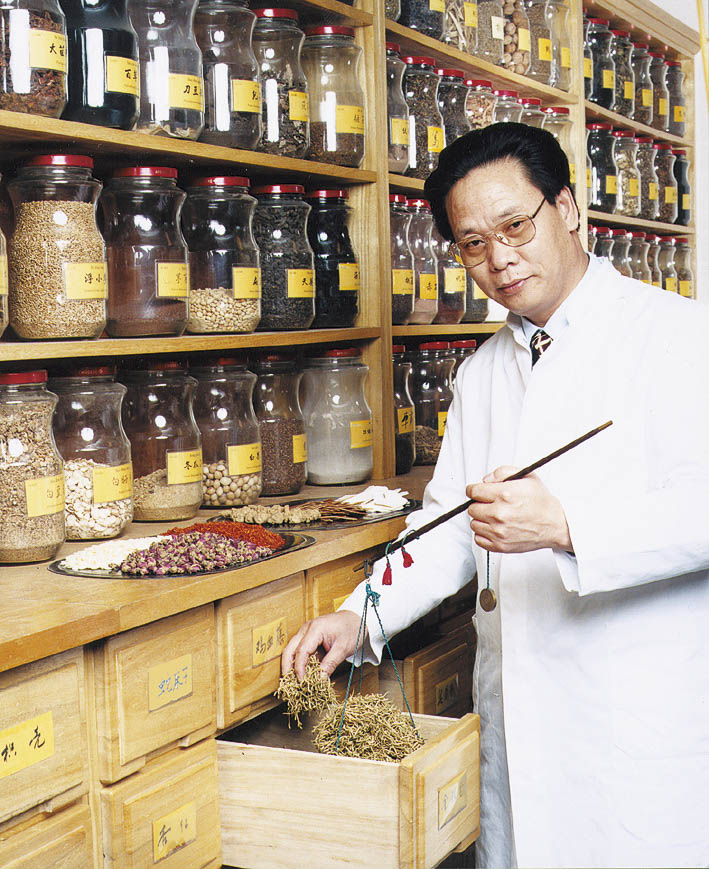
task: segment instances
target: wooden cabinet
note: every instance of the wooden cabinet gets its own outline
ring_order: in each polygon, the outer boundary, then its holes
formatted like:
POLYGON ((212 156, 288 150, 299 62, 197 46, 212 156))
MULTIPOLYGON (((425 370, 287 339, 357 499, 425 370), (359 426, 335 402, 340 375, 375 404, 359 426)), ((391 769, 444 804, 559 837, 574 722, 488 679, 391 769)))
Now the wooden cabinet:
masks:
POLYGON ((73 869, 89 869, 94 865, 92 853, 92 820, 89 808, 85 801, 28 825, 21 825, 0 836, 0 865, 6 869, 73 869))
POLYGON ((308 606, 307 618, 312 619, 322 615, 336 611, 364 577, 364 560, 378 558, 382 552, 372 550, 361 553, 352 554, 306 571, 306 582, 308 606))

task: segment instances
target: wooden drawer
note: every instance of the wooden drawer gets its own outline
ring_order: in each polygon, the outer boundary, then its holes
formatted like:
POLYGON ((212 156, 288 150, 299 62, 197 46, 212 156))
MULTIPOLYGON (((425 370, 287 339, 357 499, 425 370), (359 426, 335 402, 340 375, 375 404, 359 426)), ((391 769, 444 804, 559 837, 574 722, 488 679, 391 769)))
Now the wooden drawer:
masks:
POLYGON ((92 823, 89 807, 85 802, 66 809, 54 815, 17 828, 11 829, 0 835, 0 865, 5 869, 88 869, 93 866, 92 841, 92 823))
POLYGON ((277 704, 274 694, 278 687, 280 676, 280 656, 288 641, 305 621, 305 578, 302 572, 239 594, 217 602, 216 609, 217 655, 217 725, 221 729, 247 719, 277 704))
POLYGON ((114 636, 99 644, 95 652, 96 711, 100 781, 110 783, 136 771, 144 765, 151 754, 178 745, 185 747, 216 731, 215 638, 213 606, 209 604, 114 636))
POLYGON ((363 562, 364 558, 377 558, 380 553, 378 549, 358 553, 306 570, 307 603, 308 611, 307 618, 312 619, 324 614, 334 612, 364 578, 363 562))
POLYGON ((3 823, 24 813, 53 812, 88 792, 88 756, 83 649, 79 648, 47 658, 0 674, 0 829, 9 824, 3 823))
POLYGON ((184 751, 173 751, 152 761, 140 772, 116 784, 101 789, 100 798, 103 832, 104 869, 143 869, 156 863, 165 869, 197 869, 221 866, 220 830, 215 740, 208 739, 184 751))
POLYGON ((399 764, 331 756, 315 752, 310 730, 289 729, 284 717, 274 710, 217 739, 223 862, 238 867, 292 869, 358 866, 367 869, 430 869, 463 842, 467 843, 479 833, 479 717, 470 713, 460 720, 423 716, 414 717, 426 744, 399 764))

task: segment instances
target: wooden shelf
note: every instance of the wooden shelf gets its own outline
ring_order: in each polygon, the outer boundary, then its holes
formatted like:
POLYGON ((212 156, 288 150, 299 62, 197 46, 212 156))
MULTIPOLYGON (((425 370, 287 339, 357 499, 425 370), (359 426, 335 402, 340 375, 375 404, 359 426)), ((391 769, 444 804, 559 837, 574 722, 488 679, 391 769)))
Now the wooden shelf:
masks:
POLYGON ((660 141, 671 143, 679 148, 693 149, 693 142, 669 133, 664 132, 648 125, 637 122, 627 117, 601 107, 586 99, 585 104, 586 122, 601 121, 612 123, 614 127, 632 130, 643 136, 648 136, 660 141))
POLYGON ((649 41, 654 44, 651 49, 665 51, 669 47, 679 54, 692 58, 699 52, 701 46, 697 33, 667 11, 673 4, 666 4, 662 7, 642 0, 585 0, 584 4, 591 17, 610 17, 614 29, 625 29, 630 31, 632 41, 649 41))
POLYGON ((441 336, 488 335, 494 334, 506 324, 499 322, 486 322, 478 324, 469 324, 465 323, 450 325, 428 325, 392 326, 392 332, 393 336, 402 338, 428 336, 441 336))
POLYGON ((394 173, 389 173, 389 186, 391 190, 399 192, 414 193, 422 192, 425 184, 424 180, 394 173))
POLYGON ((303 27, 315 24, 329 24, 334 23, 353 27, 372 26, 374 16, 370 13, 338 0, 289 0, 288 6, 298 12, 299 18, 299 25, 303 27))
POLYGON ((661 234, 684 235, 690 236, 695 234, 695 230, 693 226, 685 226, 657 221, 653 221, 616 214, 609 214, 605 212, 593 210, 588 210, 588 220, 596 223, 633 227, 661 234))

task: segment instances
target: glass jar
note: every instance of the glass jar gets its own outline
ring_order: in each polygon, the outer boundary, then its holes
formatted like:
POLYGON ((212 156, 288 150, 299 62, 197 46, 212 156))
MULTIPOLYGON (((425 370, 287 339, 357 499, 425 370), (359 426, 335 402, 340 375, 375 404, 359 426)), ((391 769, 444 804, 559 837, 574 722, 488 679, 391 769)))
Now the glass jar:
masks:
POLYGON ((436 72, 433 58, 425 56, 405 56, 406 70, 404 78, 404 93, 409 111, 409 164, 406 175, 424 179, 437 167, 439 155, 445 146, 444 124, 438 105, 439 76, 436 72))
POLYGON ((655 164, 658 180, 659 220, 668 223, 674 223, 678 215, 678 187, 674 172, 675 159, 671 143, 659 143, 654 146, 656 151, 655 164))
POLYGON ((551 34, 547 18, 547 0, 527 0, 526 5, 530 28, 530 63, 527 76, 544 84, 549 84, 551 80, 552 49, 551 34))
POLYGON ((190 367, 190 373, 196 380, 194 399, 194 417, 201 436, 203 461, 201 481, 203 505, 207 507, 237 507, 253 503, 260 496, 262 483, 262 460, 259 427, 253 408, 253 392, 256 376, 246 369, 245 363, 233 357, 221 357, 210 361, 198 362, 190 367))
POLYGON ((602 107, 611 110, 615 108, 615 63, 611 55, 611 44, 613 36, 609 28, 609 20, 601 18, 590 18, 588 26, 588 44, 591 50, 592 57, 593 77, 591 92, 588 99, 602 107))
POLYGON ((613 139, 611 133, 611 125, 604 123, 586 124, 587 132, 587 152, 591 162, 591 187, 588 193, 588 204, 590 208, 611 213, 615 211, 617 196, 617 170, 613 155, 613 139))
POLYGON ((589 100, 593 85, 593 55, 588 40, 588 31, 589 21, 585 16, 583 19, 583 64, 584 86, 584 98, 589 100))
POLYGON ((465 111, 467 92, 467 88, 464 82, 464 74, 462 70, 442 68, 436 71, 440 78, 437 98, 437 102, 444 125, 444 134, 446 143, 450 144, 458 138, 471 130, 470 124, 465 111))
POLYGON ((409 163, 409 110, 404 95, 402 84, 403 76, 406 69, 406 65, 399 56, 400 46, 396 43, 386 42, 387 105, 388 129, 388 168, 390 172, 401 173, 405 172, 409 163))
POLYGON ((298 25, 298 15, 294 10, 265 8, 253 10, 257 20, 253 31, 252 44, 260 71, 262 84, 262 135, 258 145, 258 151, 290 157, 302 158, 307 154, 310 143, 308 85, 300 60, 304 34, 298 25))
POLYGON ((550 80, 549 85, 565 91, 569 91, 571 80, 571 53, 567 25, 568 7, 564 0, 547 0, 547 19, 551 33, 552 53, 550 80))
POLYGON ((21 563, 46 560, 54 557, 65 538, 65 487, 62 460, 55 443, 52 428, 52 419, 57 397, 46 389, 47 373, 43 370, 18 373, 0 373, 0 519, 0 563, 21 563))
POLYGON ((60 0, 65 14, 68 40, 68 101, 62 113, 64 119, 128 130, 133 129, 139 117, 138 74, 138 40, 128 17, 126 0, 107 0, 97 5, 96 0, 60 0))
POLYGON ((547 107, 543 109, 544 119, 543 128, 554 136, 568 159, 571 190, 575 191, 577 168, 572 142, 572 124, 568 107, 547 107))
POLYGON ((254 149, 260 140, 262 129, 261 83, 259 69, 252 47, 252 37, 256 19, 254 13, 246 7, 246 0, 200 0, 194 21, 195 38, 202 53, 205 97, 205 121, 200 140, 212 144, 244 149, 254 149))
POLYGON ((662 276, 658 264, 657 259, 659 252, 659 236, 654 234, 646 234, 646 240, 649 246, 648 253, 648 264, 651 274, 652 285, 659 288, 662 288, 662 276))
POLYGON ((652 284, 652 274, 648 262, 648 254, 650 245, 646 240, 646 233, 641 231, 633 231, 629 233, 631 237, 628 256, 632 277, 647 284, 652 284))
POLYGON ((289 352, 268 352, 257 357, 252 366, 257 376, 253 399, 255 413, 258 421, 262 448, 262 496, 269 496, 297 494, 306 482, 307 445, 304 422, 299 399, 299 390, 302 374, 296 367, 296 355, 289 352))
POLYGON ((615 212, 628 216, 638 216, 640 211, 640 175, 637 163, 638 144, 632 131, 622 130, 615 130, 612 134, 614 140, 613 155, 617 170, 617 194, 615 212))
POLYGON ((431 236, 431 246, 437 262, 438 292, 438 310, 433 322, 437 324, 456 324, 460 322, 465 314, 466 292, 466 270, 460 263, 451 250, 451 243, 440 235, 434 224, 431 236))
POLYGON ((2 229, 0 229, 0 337, 3 334, 9 322, 9 312, 8 297, 9 289, 8 266, 7 249, 5 235, 2 229))
POLYGON ((422 343, 413 365, 412 387, 416 424, 416 464, 431 465, 437 462, 444 433, 448 411, 453 395, 451 384, 451 372, 456 359, 449 352, 449 343, 444 341, 422 343))
POLYGON ((493 64, 501 65, 504 57, 504 29, 505 23, 502 3, 497 0, 478 0, 477 6, 478 12, 478 32, 477 47, 475 52, 476 56, 493 64))
POLYGON ((477 47, 477 25, 478 19, 477 0, 445 0, 445 12, 444 29, 442 41, 467 54, 474 54, 477 47))
POLYGON ((652 59, 648 53, 649 43, 635 42, 633 46, 632 61, 635 83, 634 111, 632 117, 635 121, 649 125, 652 124, 653 118, 654 88, 652 78, 650 74, 650 64, 652 59))
POLYGON ((594 250, 594 254, 599 257, 604 257, 610 259, 613 242, 612 228, 603 226, 596 226, 596 241, 594 250))
POLYGON ((655 165, 656 150, 653 139, 648 137, 638 137, 637 163, 640 176, 640 204, 639 217, 649 220, 657 219, 659 211, 658 188, 658 180, 655 165))
POLYGON ((414 309, 408 320, 408 324, 423 325, 431 324, 438 313, 438 273, 437 260, 432 245, 433 220, 429 203, 426 199, 410 198, 407 202, 407 208, 411 216, 408 231, 408 242, 413 256, 414 274, 414 309))
POLYGON ((610 252, 610 257, 612 265, 622 274, 627 277, 632 277, 632 271, 628 257, 631 238, 630 234, 627 230, 616 228, 611 231, 613 240, 610 252))
POLYGON ((530 67, 531 49, 531 41, 530 22, 525 10, 524 0, 506 0, 503 5, 504 27, 504 51, 502 65, 510 71, 520 75, 525 75, 530 67))
POLYGON ((312 207, 308 218, 307 234, 315 259, 315 318, 312 324, 314 328, 353 327, 359 311, 359 296, 361 288, 360 267, 351 242, 348 225, 351 217, 351 209, 347 206, 348 189, 324 189, 311 191, 306 195, 312 207))
POLYGON ((391 276, 392 298, 392 324, 397 325, 407 325, 414 310, 414 262, 408 239, 408 229, 411 222, 411 215, 406 207, 406 196, 399 194, 389 194, 391 276))
POLYGON ((258 187, 253 190, 258 199, 253 222, 254 236, 260 252, 262 280, 262 307, 260 329, 308 329, 315 318, 315 296, 314 255, 307 238, 307 221, 311 208, 303 199, 304 187, 294 184, 278 184, 258 187))
POLYGON ((611 51, 615 66, 615 105, 614 110, 625 117, 632 118, 634 114, 635 104, 635 77, 632 64, 632 56, 634 48, 628 31, 615 29, 611 31, 613 38, 611 45, 611 51))
POLYGON ((662 289, 674 293, 678 293, 678 284, 677 273, 674 260, 675 256, 675 241, 674 237, 668 236, 659 236, 659 247, 657 257, 657 264, 661 275, 662 289))
POLYGON ((145 367, 125 370, 118 376, 127 389, 122 408, 122 422, 132 448, 134 479, 133 504, 135 521, 171 521, 190 518, 196 515, 202 501, 202 461, 201 438, 193 413, 195 379, 186 375, 186 364, 176 361, 149 361, 145 367))
POLYGON ((130 21, 138 37, 140 68, 140 114, 137 125, 138 131, 195 140, 200 136, 204 123, 204 104, 202 56, 194 35, 193 24, 198 0, 129 0, 130 21))
POLYGON ((515 91, 495 91, 496 102, 495 105, 495 115, 494 122, 497 124, 511 122, 519 124, 522 117, 522 107, 519 102, 519 94, 515 91))
POLYGON ((685 136, 686 126, 686 101, 682 87, 684 75, 680 61, 667 61, 666 83, 668 88, 669 102, 668 112, 669 120, 668 129, 671 134, 681 137, 685 136))
POLYGON ((464 82, 468 91, 466 98, 465 110, 471 129, 479 129, 493 123, 495 106, 497 101, 490 80, 468 79, 464 82))
POLYGON ((385 0, 385 18, 392 21, 398 21, 401 11, 401 0, 385 0))
POLYGON ((364 95, 358 79, 358 68, 362 50, 354 41, 354 28, 336 25, 307 27, 302 52, 302 62, 308 84, 310 111, 310 142, 308 158, 344 166, 359 167, 365 156, 365 126, 364 95))
POLYGON ((444 31, 445 0, 401 0, 400 7, 399 24, 408 27, 434 39, 440 39, 444 31))
POLYGON ((595 248, 596 240, 596 226, 589 223, 587 233, 587 249, 589 253, 593 253, 595 248))
POLYGON ((653 116, 651 124, 655 128, 665 132, 669 131, 670 118, 669 111, 669 93, 666 82, 667 68, 664 58, 664 54, 659 52, 648 52, 651 59, 650 68, 650 74, 653 84, 653 116))
POLYGON ((689 162, 686 156, 686 151, 682 149, 673 149, 672 153, 675 157, 675 162, 673 170, 678 190, 678 213, 675 223, 686 226, 691 222, 691 188, 689 178, 689 162))
POLYGON ((394 345, 392 349, 393 359, 393 388, 394 410, 395 452, 395 475, 405 474, 409 472, 414 463, 416 455, 415 442, 415 413, 410 388, 412 364, 403 357, 406 350, 405 345, 394 345))
POLYGON ((106 324, 105 248, 96 223, 96 203, 102 184, 92 177, 93 160, 87 156, 58 154, 34 157, 21 167, 16 178, 7 184, 14 208, 14 230, 10 240, 8 254, 10 323, 18 336, 25 339, 92 338, 99 336, 106 324))
POLYGON ((181 214, 182 231, 189 249, 190 277, 189 316, 186 327, 190 333, 210 333, 217 332, 242 333, 255 331, 261 317, 261 279, 258 250, 252 234, 252 221, 256 200, 248 194, 249 178, 234 176, 207 176, 195 179, 189 189, 181 214))
POLYGON ((121 421, 121 407, 127 389, 115 380, 115 366, 98 366, 72 369, 62 376, 51 378, 50 387, 58 398, 53 419, 53 431, 56 444, 64 463, 66 537, 70 540, 84 540, 110 538, 119 535, 133 518, 133 475, 130 445, 121 421))
POLYGON ((686 238, 675 237, 675 254, 674 261, 678 282, 678 291, 680 295, 689 298, 694 298, 695 293, 694 288, 694 276, 691 263, 691 252, 688 239, 686 238))
POLYGON ((533 98, 521 97, 519 101, 523 108, 520 120, 521 123, 539 128, 543 127, 545 119, 545 115, 541 108, 541 99, 533 98))
POLYGON ((451 373, 451 383, 455 380, 458 370, 464 361, 475 353, 478 342, 474 339, 461 339, 450 343, 451 352, 454 358, 454 364, 451 373))
POLYGON ((107 333, 114 337, 133 337, 153 335, 181 335, 188 319, 188 299, 189 287, 188 250, 178 221, 186 193, 176 186, 177 171, 171 167, 153 166, 135 166, 116 170, 104 189, 100 202, 103 220, 102 229, 106 243, 109 287, 107 333))
POLYGON ((466 269, 466 309, 461 322, 466 323, 482 323, 487 319, 489 312, 489 305, 488 298, 485 294, 475 282, 470 272, 466 269))
POLYGON ((0 25, 2 29, 3 45, 0 55, 0 109, 23 112, 57 118, 61 115, 67 100, 67 42, 65 18, 56 0, 6 0, 0 9, 0 25))
POLYGON ((302 388, 303 402, 303 414, 308 445, 308 481, 316 485, 356 483, 370 478, 373 468, 373 433, 372 414, 366 399, 364 388, 369 368, 363 364, 359 349, 354 348, 339 348, 321 352, 307 360, 304 368, 302 388))

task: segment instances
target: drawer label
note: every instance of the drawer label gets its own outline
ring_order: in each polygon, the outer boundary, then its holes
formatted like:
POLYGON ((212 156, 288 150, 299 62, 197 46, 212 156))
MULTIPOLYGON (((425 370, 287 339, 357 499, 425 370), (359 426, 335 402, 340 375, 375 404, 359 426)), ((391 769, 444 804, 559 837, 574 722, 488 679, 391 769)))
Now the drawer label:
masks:
POLYGON ((464 772, 459 774, 438 790, 438 828, 441 829, 464 809, 467 807, 467 773, 464 772))
POLYGON ((390 120, 390 129, 391 143, 394 145, 401 145, 408 146, 409 142, 409 123, 408 118, 396 118, 392 117, 390 120))
POLYGON ((157 863, 197 838, 197 817, 195 801, 191 801, 165 816, 153 821, 153 863, 157 863))
POLYGON ((314 298, 315 292, 314 277, 314 273, 312 269, 287 269, 287 298, 314 298))
POLYGON ((262 453, 260 441, 255 443, 238 445, 231 445, 227 447, 228 471, 230 475, 240 475, 260 473, 262 469, 262 453))
POLYGON ((173 73, 169 73, 169 104, 171 108, 179 108, 204 112, 203 81, 201 77, 192 75, 173 73))
POLYGON ((290 90, 288 94, 289 98, 289 116, 290 120, 295 121, 307 122, 309 119, 309 106, 307 93, 295 90, 290 90))
POLYGON ((443 437, 445 430, 447 419, 448 411, 438 411, 438 436, 443 437))
POLYGON ((338 278, 340 291, 359 291, 361 286, 360 275, 360 268, 358 263, 338 263, 338 278))
POLYGON ((409 407, 405 407, 397 408, 397 432, 400 434, 413 433, 414 429, 414 410, 413 405, 409 407))
POLYGON ((167 485, 201 482, 202 478, 202 450, 200 449, 185 451, 168 451, 166 455, 167 459, 167 485))
POLYGON ((459 674, 456 673, 435 685, 435 714, 437 715, 454 705, 457 701, 459 697, 459 674))
POLYGON ((29 66, 33 68, 54 70, 65 74, 67 70, 67 58, 66 37, 60 33, 38 29, 29 29, 29 66))
POLYGON ((258 667, 271 660, 280 657, 287 643, 287 621, 284 616, 266 625, 255 627, 252 631, 252 667, 258 667))
POLYGON ((52 515, 63 511, 65 507, 65 478, 63 472, 62 474, 41 478, 37 478, 25 481, 25 492, 27 508, 27 517, 33 518, 45 515, 52 515))
POLYGON ((259 113, 261 112, 261 93, 260 84, 254 81, 238 79, 231 79, 232 95, 232 111, 259 113))
POLYGON ((344 105, 337 105, 335 111, 336 116, 335 121, 336 134, 353 134, 364 135, 364 109, 362 106, 344 105))
POLYGON ((466 271, 461 268, 444 268, 444 293, 466 293, 466 271))
POLYGON ((66 262, 64 266, 64 285, 67 299, 79 300, 102 299, 106 298, 106 278, 104 262, 86 263, 76 262, 72 263, 66 262))
POLYGON ((233 266, 232 271, 233 292, 235 299, 252 299, 257 300, 261 298, 261 272, 259 267, 233 266))
POLYGON ((187 264, 174 262, 157 262, 157 294, 159 297, 182 298, 187 298, 189 285, 189 270, 187 264))
POLYGON ((307 451, 306 434, 297 434, 292 437, 293 443, 293 463, 302 463, 307 461, 307 451))
POLYGON ((438 283, 437 274, 431 273, 419 273, 419 291, 420 299, 427 300, 437 300, 438 296, 438 283))
POLYGON ((367 420, 350 421, 350 445, 352 449, 371 447, 373 440, 373 427, 371 418, 367 420))
POLYGON ((392 269, 392 293, 395 295, 413 295, 413 271, 410 269, 392 269))
POLYGON ((149 711, 155 711, 170 703, 191 695, 193 690, 192 667, 192 654, 187 654, 178 658, 150 667, 148 675, 149 711))
POLYGON ((119 56, 105 55, 105 87, 107 92, 124 93, 137 96, 139 92, 138 64, 136 60, 119 56))
POLYGON ((54 755, 54 737, 52 712, 50 711, 15 725, 0 732, 0 779, 20 771, 34 764, 49 758, 54 755))
POLYGON ((133 482, 132 463, 127 463, 119 466, 102 468, 94 468, 92 477, 93 487, 93 503, 97 505, 125 499, 132 497, 133 491, 133 482))

